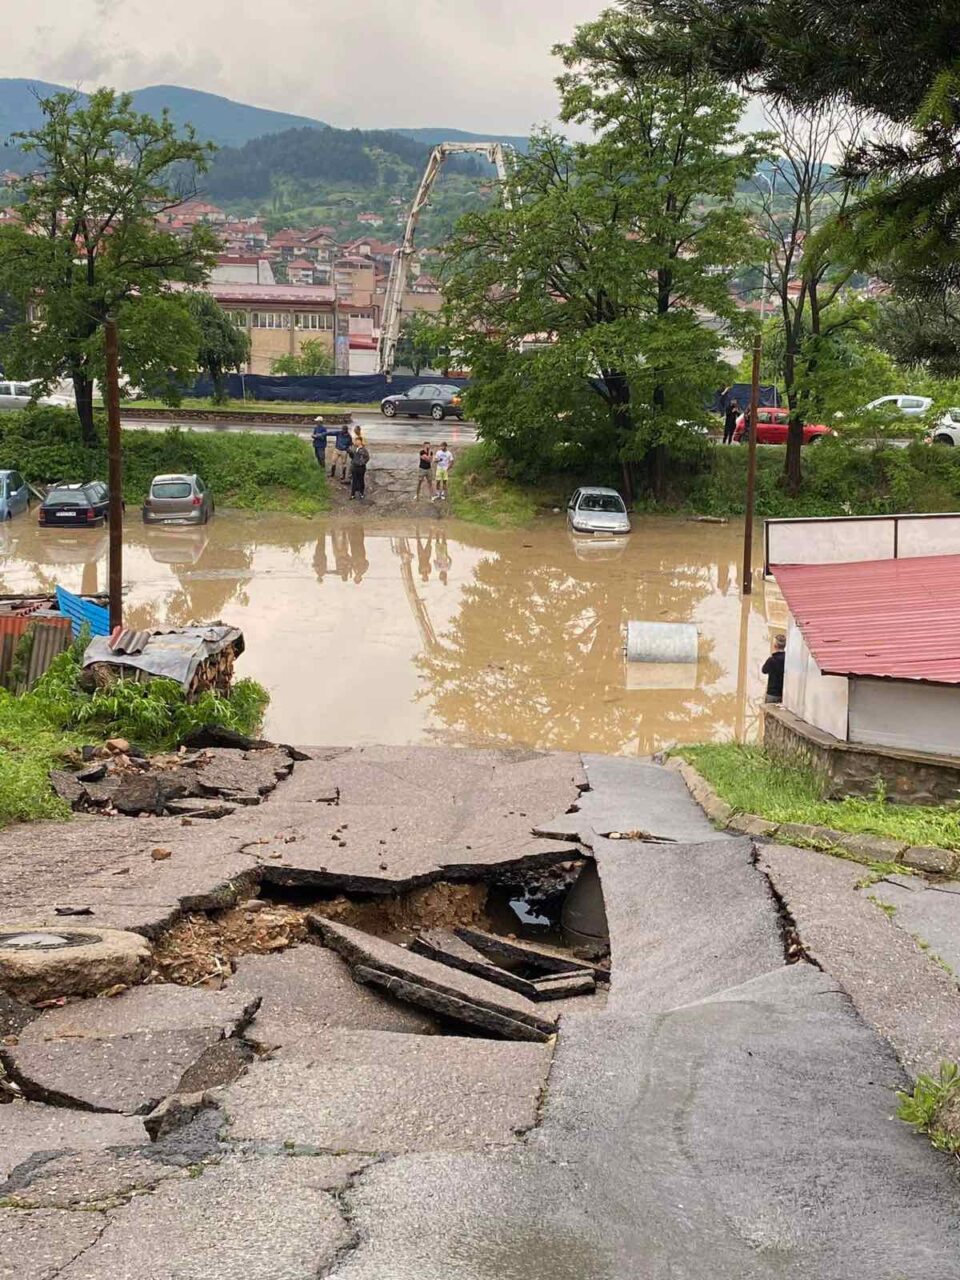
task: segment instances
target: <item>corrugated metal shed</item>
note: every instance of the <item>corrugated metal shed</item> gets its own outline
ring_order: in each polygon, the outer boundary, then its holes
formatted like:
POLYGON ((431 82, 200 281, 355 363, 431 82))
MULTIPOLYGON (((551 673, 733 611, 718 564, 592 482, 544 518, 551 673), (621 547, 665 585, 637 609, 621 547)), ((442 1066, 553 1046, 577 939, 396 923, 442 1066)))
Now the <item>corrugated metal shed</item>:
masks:
POLYGON ((838 564, 772 566, 772 572, 821 672, 833 675, 875 677, 960 685, 960 554, 838 564))

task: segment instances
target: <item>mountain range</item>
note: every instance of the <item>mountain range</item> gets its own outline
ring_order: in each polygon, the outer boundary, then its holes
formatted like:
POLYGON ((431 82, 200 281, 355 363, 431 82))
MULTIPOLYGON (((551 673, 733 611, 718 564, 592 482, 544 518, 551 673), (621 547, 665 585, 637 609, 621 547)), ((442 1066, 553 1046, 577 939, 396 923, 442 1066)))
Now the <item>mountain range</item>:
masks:
MULTIPOLYGON (((326 127, 324 122, 305 116, 266 109, 235 101, 218 95, 179 86, 156 85, 134 91, 132 96, 136 110, 156 115, 166 106, 177 125, 192 124, 201 138, 225 147, 239 147, 257 138, 295 128, 326 127)), ((0 78, 0 143, 6 142, 11 133, 30 131, 40 123, 41 115, 36 98, 67 90, 66 86, 30 79, 0 78)), ((527 139, 513 136, 493 136, 437 127, 411 129, 388 126, 382 131, 398 134, 425 145, 434 145, 442 141, 500 141, 525 149, 527 139)))

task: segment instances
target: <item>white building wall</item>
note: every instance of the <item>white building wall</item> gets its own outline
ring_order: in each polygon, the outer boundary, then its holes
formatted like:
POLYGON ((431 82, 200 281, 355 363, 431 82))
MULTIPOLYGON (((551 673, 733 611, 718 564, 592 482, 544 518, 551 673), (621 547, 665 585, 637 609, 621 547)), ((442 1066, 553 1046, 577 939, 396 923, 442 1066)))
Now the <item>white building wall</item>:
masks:
POLYGON ((848 681, 845 677, 827 676, 820 671, 807 646, 800 630, 791 617, 788 631, 783 704, 785 708, 805 721, 843 741, 847 741, 848 697, 848 681))
POLYGON ((851 678, 850 683, 849 706, 850 741, 939 754, 960 755, 960 687, 925 685, 918 682, 851 678))
POLYGON ((960 553, 960 514, 909 515, 894 517, 831 517, 766 521, 767 558, 770 565, 844 563, 960 553))

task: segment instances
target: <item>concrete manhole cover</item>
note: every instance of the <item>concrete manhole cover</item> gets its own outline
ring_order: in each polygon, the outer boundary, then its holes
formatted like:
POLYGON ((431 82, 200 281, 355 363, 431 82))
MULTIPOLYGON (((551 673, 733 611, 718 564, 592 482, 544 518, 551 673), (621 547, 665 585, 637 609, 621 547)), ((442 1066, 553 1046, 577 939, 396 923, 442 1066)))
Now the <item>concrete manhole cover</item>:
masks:
POLYGON ((63 931, 25 922, 24 927, 0 930, 0 990, 27 1002, 69 995, 95 995, 119 984, 130 986, 140 983, 149 971, 152 953, 147 941, 139 934, 107 929, 74 928, 63 931))
POLYGON ((7 949, 23 951, 40 949, 46 951, 88 945, 101 940, 100 934, 86 934, 31 931, 27 932, 0 932, 0 949, 7 949))

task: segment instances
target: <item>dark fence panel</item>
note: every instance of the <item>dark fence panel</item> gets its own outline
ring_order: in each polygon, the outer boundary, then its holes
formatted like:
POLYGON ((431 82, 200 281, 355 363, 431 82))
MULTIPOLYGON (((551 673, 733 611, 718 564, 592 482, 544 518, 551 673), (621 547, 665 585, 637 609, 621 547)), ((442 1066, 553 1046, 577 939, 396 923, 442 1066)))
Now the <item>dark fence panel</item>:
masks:
MULTIPOLYGON (((728 401, 735 399, 738 403, 742 411, 750 405, 752 389, 750 384, 742 383, 736 383, 727 388, 725 392, 717 392, 711 406, 711 412, 724 414, 728 401)), ((759 404, 763 407, 780 407, 781 401, 779 390, 776 385, 767 385, 761 384, 759 388, 760 393, 759 404)))
MULTIPOLYGON (((385 395, 406 391, 413 386, 428 383, 465 387, 468 383, 466 379, 425 376, 395 375, 390 381, 383 375, 276 376, 231 374, 224 380, 226 394, 232 399, 245 399, 261 402, 280 401, 378 404, 385 395)), ((184 393, 189 397, 206 397, 212 395, 212 384, 208 378, 200 378, 191 390, 184 393)))

